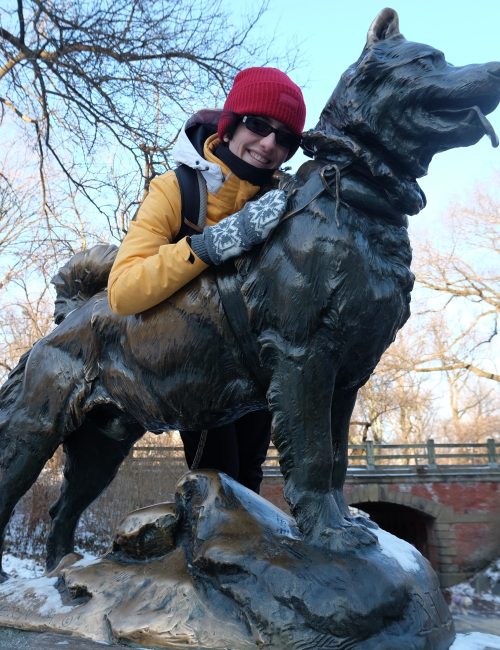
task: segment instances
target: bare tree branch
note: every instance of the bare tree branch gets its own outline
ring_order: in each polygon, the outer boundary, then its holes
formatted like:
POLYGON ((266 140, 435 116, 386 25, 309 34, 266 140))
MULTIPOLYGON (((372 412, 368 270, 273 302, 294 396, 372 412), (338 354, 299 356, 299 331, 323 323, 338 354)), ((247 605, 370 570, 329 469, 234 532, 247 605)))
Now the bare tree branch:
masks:
POLYGON ((445 363, 434 366, 415 366, 414 371, 419 373, 440 372, 445 372, 453 370, 464 370, 472 372, 480 377, 500 382, 500 375, 495 373, 485 371, 473 365, 458 361, 453 363, 445 363))
POLYGON ((448 243, 444 237, 438 251, 434 245, 426 244, 418 248, 416 271, 418 285, 427 291, 426 315, 443 314, 443 320, 435 319, 430 329, 432 335, 428 337, 428 350, 415 364, 415 371, 423 373, 458 371, 470 372, 479 377, 496 382, 500 381, 498 372, 492 366, 496 355, 488 353, 497 337, 500 311, 500 277, 498 273, 500 206, 497 199, 492 193, 485 193, 478 190, 471 197, 470 205, 464 206, 453 206, 450 211, 449 222, 452 236, 448 243), (431 301, 434 307, 429 309, 431 301))
POLYGON ((186 117, 201 108, 221 105, 236 73, 246 65, 278 65, 286 69, 293 67, 296 47, 274 58, 269 53, 270 43, 254 39, 255 28, 266 8, 267 0, 258 0, 247 17, 236 15, 232 6, 220 0, 91 0, 80 2, 74 0, 4 0, 0 9, 0 139, 2 143, 0 173, 0 367, 8 368, 18 355, 53 326, 48 281, 58 267, 81 248, 113 237, 122 238, 152 176, 171 168, 171 147, 186 117))
MULTIPOLYGON (((47 218, 55 209, 54 169, 66 178, 70 186, 113 224, 114 216, 107 210, 104 196, 112 190, 117 178, 103 187, 104 174, 111 175, 106 159, 111 152, 119 153, 129 174, 143 173, 143 153, 147 148, 167 166, 174 135, 192 109, 221 104, 236 72, 250 62, 265 65, 268 61, 267 45, 253 41, 253 32, 266 7, 265 0, 238 27, 222 1, 186 0, 181 3, 176 0, 91 0, 82 4, 71 0, 55 3, 48 0, 6 0, 0 30, 0 56, 4 61, 0 71, 0 101, 19 122, 29 147, 38 152, 38 173, 43 207, 47 218)), ((139 195, 137 186, 127 202, 133 204, 139 195)), ((0 129, 6 119, 4 112, 0 117, 0 129)))

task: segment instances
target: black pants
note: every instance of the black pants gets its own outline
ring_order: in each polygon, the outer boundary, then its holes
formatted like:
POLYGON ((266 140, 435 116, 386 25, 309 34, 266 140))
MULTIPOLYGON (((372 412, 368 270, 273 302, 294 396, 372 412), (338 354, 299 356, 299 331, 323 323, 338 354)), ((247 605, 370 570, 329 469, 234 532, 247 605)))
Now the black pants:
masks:
MULTIPOLYGON (((263 476, 262 465, 266 457, 270 439, 270 433, 271 415, 267 410, 250 413, 227 425, 209 430, 198 467, 198 469, 213 469, 224 472, 254 492, 259 493, 261 481, 263 476)), ((187 464, 191 468, 197 451, 202 431, 180 431, 187 464)))

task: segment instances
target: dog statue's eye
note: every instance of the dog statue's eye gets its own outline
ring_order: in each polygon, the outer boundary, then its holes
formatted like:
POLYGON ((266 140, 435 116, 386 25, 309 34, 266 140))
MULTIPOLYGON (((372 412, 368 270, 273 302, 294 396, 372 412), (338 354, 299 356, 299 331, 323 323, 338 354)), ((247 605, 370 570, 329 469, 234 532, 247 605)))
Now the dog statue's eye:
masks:
POLYGON ((431 56, 432 63, 436 66, 441 66, 445 64, 446 63, 444 54, 442 52, 438 51, 434 51, 431 56))
POLYGON ((439 51, 433 51, 419 58, 419 62, 420 66, 426 70, 430 70, 444 66, 446 63, 445 58, 443 53, 439 51))

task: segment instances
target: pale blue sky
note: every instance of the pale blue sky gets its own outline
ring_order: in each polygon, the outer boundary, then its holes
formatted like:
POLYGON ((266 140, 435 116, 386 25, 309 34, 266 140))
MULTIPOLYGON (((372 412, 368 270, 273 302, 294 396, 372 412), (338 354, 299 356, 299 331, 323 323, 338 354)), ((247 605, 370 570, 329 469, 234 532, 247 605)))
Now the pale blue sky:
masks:
MULTIPOLYGON (((401 31, 407 39, 430 44, 444 51, 448 61, 455 65, 500 60, 500 0, 479 0, 460 2, 453 0, 399 0, 386 4, 381 0, 270 0, 269 8, 260 26, 261 34, 273 35, 275 50, 298 43, 301 55, 301 67, 290 74, 302 86, 308 110, 306 129, 314 126, 321 110, 344 70, 357 59, 362 49, 370 23, 384 6, 390 6, 398 11, 401 31)), ((493 149, 488 138, 484 137, 476 146, 440 154, 434 158, 427 177, 421 180, 421 185, 427 195, 428 207, 415 218, 425 231, 425 224, 432 225, 443 212, 451 200, 465 196, 477 182, 491 177, 496 169, 500 174, 500 148, 493 149)), ((230 3, 238 10, 249 11, 254 7, 254 0, 234 0, 230 3)), ((500 108, 488 118, 500 136, 500 108)), ((301 159, 297 155, 293 162, 299 163, 301 159)))

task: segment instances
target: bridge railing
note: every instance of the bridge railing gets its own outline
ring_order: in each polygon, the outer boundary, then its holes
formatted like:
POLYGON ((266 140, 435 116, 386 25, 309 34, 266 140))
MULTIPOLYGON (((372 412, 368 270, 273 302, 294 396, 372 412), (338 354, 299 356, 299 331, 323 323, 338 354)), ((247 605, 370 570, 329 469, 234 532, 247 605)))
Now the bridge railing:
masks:
MULTIPOLYGON (((468 465, 466 466, 498 467, 500 451, 500 443, 496 442, 494 438, 489 438, 485 443, 439 443, 431 439, 424 443, 400 444, 385 444, 368 441, 362 444, 350 444, 348 452, 349 458, 349 465, 352 469, 365 467, 371 469, 408 466, 433 468, 439 466, 468 465)), ((138 444, 133 449, 131 455, 134 461, 145 462, 150 466, 167 461, 180 467, 184 464, 184 456, 182 447, 162 446, 149 446, 138 444)), ((278 453, 275 447, 271 445, 264 466, 265 475, 271 475, 279 473, 279 464, 278 453)))
POLYGON ((439 465, 448 465, 497 466, 498 461, 496 441, 491 437, 484 443, 439 443, 431 439, 424 443, 402 444, 379 444, 369 441, 362 445, 351 445, 349 451, 350 465, 355 466, 364 465, 368 467, 409 465, 435 467, 439 465))
MULTIPOLYGON (((415 466, 424 466, 429 467, 461 465, 498 467, 499 445, 493 438, 489 438, 485 443, 439 443, 431 439, 424 443, 400 444, 388 444, 369 441, 362 444, 350 444, 348 452, 349 460, 349 466, 353 468, 366 467, 370 469, 388 467, 415 466)), ((264 467, 271 469, 278 466, 278 457, 277 450, 271 446, 264 467)))

